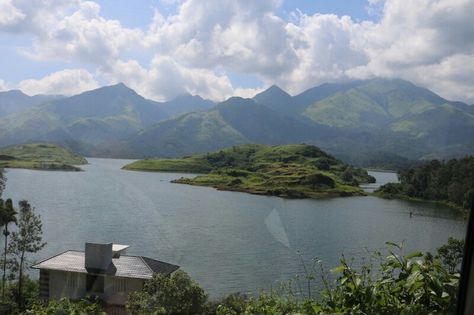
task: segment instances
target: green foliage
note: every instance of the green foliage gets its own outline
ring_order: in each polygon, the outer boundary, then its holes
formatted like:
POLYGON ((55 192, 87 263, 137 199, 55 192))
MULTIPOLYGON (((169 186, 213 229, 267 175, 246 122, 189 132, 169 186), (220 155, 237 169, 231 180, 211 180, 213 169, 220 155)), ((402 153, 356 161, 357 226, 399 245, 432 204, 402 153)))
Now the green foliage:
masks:
POLYGON ((365 170, 350 167, 315 146, 303 144, 293 145, 270 146, 253 144, 246 144, 200 155, 189 156, 179 159, 150 159, 134 162, 125 166, 124 169, 135 170, 184 172, 197 173, 205 172, 209 174, 191 178, 182 178, 172 182, 215 187, 219 189, 240 191, 257 194, 274 195, 289 198, 314 198, 330 196, 347 196, 364 194, 362 190, 358 187, 358 183, 373 182, 375 179, 367 174, 365 170))
POLYGON ((10 271, 13 275, 18 274, 18 300, 20 309, 23 309, 24 305, 23 285, 25 269, 29 268, 28 255, 36 253, 44 247, 46 243, 42 241, 42 224, 40 215, 36 214, 35 211, 25 199, 19 202, 20 210, 18 220, 18 230, 13 232, 11 236, 11 240, 8 246, 8 253, 11 257, 8 262, 10 271))
POLYGON ((341 265, 332 271, 339 274, 333 290, 328 290, 324 292, 321 305, 325 311, 330 312, 358 314, 422 314, 437 313, 446 314, 455 312, 457 288, 460 274, 449 273, 438 260, 424 260, 421 252, 414 252, 404 256, 390 250, 388 256, 384 257, 379 253, 375 255, 381 261, 380 266, 376 268, 371 265, 364 265, 360 268, 353 268, 345 258, 341 259, 341 265))
POLYGON ((1 198, 4 188, 5 190, 6 177, 5 177, 3 168, 0 167, 0 196, 1 198))
POLYGON ((157 274, 150 280, 146 282, 143 290, 139 292, 135 292, 130 295, 127 307, 131 315, 182 315, 205 314, 207 296, 203 289, 190 278, 185 272, 179 270, 168 277, 161 274, 157 274))
POLYGON ((415 198, 445 202, 453 204, 460 208, 469 209, 474 196, 474 157, 471 156, 460 159, 453 159, 446 162, 441 162, 437 160, 433 160, 412 168, 399 172, 400 184, 387 184, 379 188, 377 192, 383 195, 394 196, 405 196, 411 198, 415 198))
POLYGON ((446 245, 440 248, 436 257, 416 251, 403 255, 402 244, 387 242, 387 254, 376 252, 371 255, 370 261, 356 267, 353 259, 349 260, 342 256, 339 265, 331 270, 332 276, 326 272, 320 260, 314 259, 311 268, 302 261, 305 272, 304 277, 300 277, 268 292, 261 292, 256 298, 240 294, 232 294, 210 303, 204 293, 183 271, 170 277, 157 276, 147 284, 142 292, 133 293, 130 297, 128 308, 131 314, 176 314, 242 315, 325 314, 360 314, 375 315, 404 314, 408 315, 429 314, 454 314, 456 310, 457 289, 460 275, 454 270, 444 267, 454 265, 443 260, 447 257, 445 248, 456 257, 447 261, 451 262, 456 261, 462 245, 460 241, 451 239, 446 245), (315 280, 319 275, 322 279, 323 289, 318 286, 313 288, 315 280), (317 293, 315 297, 312 291, 317 293))
POLYGON ((39 303, 36 304, 22 314, 27 315, 79 315, 106 315, 106 313, 102 311, 100 305, 88 302, 84 300, 77 302, 72 302, 65 298, 64 298, 59 301, 50 301, 47 305, 43 305, 39 303))
POLYGON ((4 242, 4 251, 2 259, 2 265, 3 269, 2 276, 2 300, 5 294, 6 276, 6 269, 8 250, 8 237, 10 233, 8 229, 9 224, 18 222, 16 217, 17 213, 13 207, 13 203, 11 199, 7 199, 5 203, 1 198, 0 201, 0 224, 3 228, 4 242))
POLYGON ((87 160, 80 156, 58 145, 45 143, 34 143, 32 144, 25 144, 6 147, 0 150, 0 167, 11 168, 49 169, 50 170, 69 170, 76 171, 81 169, 72 165, 78 165, 87 164, 87 160))
POLYGON ((438 249, 436 258, 440 259, 443 264, 448 271, 452 273, 456 272, 460 272, 461 265, 463 257, 464 251, 464 247, 465 243, 464 240, 454 238, 450 237, 447 243, 439 248, 438 249))
MULTIPOLYGON (((0 304, 0 314, 19 314, 20 312, 18 301, 19 301, 18 290, 19 281, 11 281, 7 283, 5 290, 5 296, 0 304)), ((23 293, 23 297, 25 308, 27 309, 31 308, 34 304, 38 303, 39 293, 39 284, 37 280, 30 279, 29 277, 23 277, 23 284, 24 288, 23 293)))

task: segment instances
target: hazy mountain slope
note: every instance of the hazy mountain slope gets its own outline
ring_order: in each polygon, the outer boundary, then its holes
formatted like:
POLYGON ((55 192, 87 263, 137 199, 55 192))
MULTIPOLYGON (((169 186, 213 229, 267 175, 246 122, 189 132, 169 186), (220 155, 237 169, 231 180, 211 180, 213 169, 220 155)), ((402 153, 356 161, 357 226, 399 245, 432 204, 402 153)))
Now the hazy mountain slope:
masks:
POLYGON ((470 114, 430 91, 416 86, 406 81, 400 80, 390 80, 374 79, 346 91, 339 92, 308 107, 303 114, 314 121, 325 125, 346 128, 353 128, 357 129, 374 127, 383 128, 389 127, 395 132, 406 132, 413 136, 419 136, 419 132, 428 132, 435 129, 435 125, 440 122, 440 118, 433 117, 433 123, 429 124, 430 119, 423 118, 428 113, 440 111, 450 115, 454 113, 460 118, 464 115, 460 122, 464 123, 471 120, 470 114))
POLYGON ((33 106, 53 100, 63 98, 63 96, 55 95, 41 95, 29 96, 18 90, 9 90, 11 91, 0 92, 0 117, 19 112, 23 111, 33 106))
POLYGON ((260 93, 254 96, 253 99, 256 103, 263 105, 275 111, 286 114, 293 115, 297 113, 297 111, 294 107, 295 105, 291 96, 276 85, 272 85, 271 87, 260 93))
POLYGON ((297 95, 293 97, 294 107, 298 114, 300 114, 309 106, 317 102, 333 95, 339 92, 343 92, 358 86, 364 83, 366 81, 353 81, 355 82, 341 83, 325 83, 315 87, 308 89, 297 95))
MULTIPOLYGON (((96 155, 114 157, 144 157, 149 156, 172 157, 187 154, 205 152, 243 143, 283 144, 304 142, 317 145, 338 156, 360 161, 364 157, 369 157, 371 152, 383 152, 411 159, 460 156, 474 153, 474 116, 473 107, 460 102, 447 101, 430 91, 402 80, 375 79, 341 84, 323 84, 293 97, 274 85, 251 99, 235 97, 216 105, 198 96, 182 95, 170 101, 160 103, 145 99, 122 84, 100 88, 67 98, 52 100, 0 118, 0 145, 47 141, 61 144, 85 155, 96 155)), ((26 100, 30 97, 18 94, 26 100)))
POLYGON ((244 143, 282 144, 300 142, 317 137, 324 137, 324 132, 328 133, 327 127, 319 127, 315 124, 304 120, 300 120, 286 116, 271 110, 262 105, 256 104, 253 100, 234 97, 217 105, 207 112, 188 113, 174 118, 163 121, 131 138, 126 142, 125 146, 132 156, 149 156, 172 157, 215 150, 228 146, 244 143))
POLYGON ((197 95, 183 94, 167 102, 157 103, 159 108, 169 117, 174 116, 188 112, 203 111, 210 109, 211 107, 215 105, 213 101, 206 100, 201 97, 197 95))
POLYGON ((245 138, 241 133, 230 126, 223 118, 218 111, 210 111, 208 112, 197 112, 189 113, 167 120, 163 121, 152 127, 134 136, 117 146, 105 148, 109 151, 119 151, 120 155, 134 157, 173 157, 180 156, 192 153, 205 152, 230 145, 247 142, 245 138))
POLYGON ((118 139, 130 135, 168 116, 153 101, 147 100, 121 83, 82 93, 71 97, 51 101, 47 103, 33 107, 23 112, 13 114, 0 119, 0 143, 4 145, 13 143, 45 140, 63 143, 67 140, 87 143, 92 146, 103 142, 118 139))

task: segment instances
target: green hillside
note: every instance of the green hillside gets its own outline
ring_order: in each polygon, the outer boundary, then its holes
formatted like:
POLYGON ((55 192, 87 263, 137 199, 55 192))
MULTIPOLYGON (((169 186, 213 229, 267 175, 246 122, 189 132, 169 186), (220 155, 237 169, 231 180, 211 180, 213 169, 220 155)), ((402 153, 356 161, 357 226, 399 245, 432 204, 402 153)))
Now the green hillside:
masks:
POLYGON ((359 183, 373 182, 375 179, 367 174, 365 170, 353 168, 329 155, 315 146, 302 144, 294 145, 271 146, 254 144, 247 144, 233 147, 214 152, 175 159, 149 159, 134 162, 125 166, 125 170, 159 171, 201 173, 206 173, 193 178, 181 178, 174 181, 176 183, 214 187, 218 189, 244 192, 265 195, 273 195, 288 198, 316 198, 334 196, 341 196, 364 195, 363 191, 358 187, 359 183))
POLYGON ((51 101, 41 105, 32 107, 25 111, 10 115, 0 119, 0 144, 4 145, 28 142, 41 142, 45 141, 66 144, 71 141, 93 145, 126 137, 166 117, 166 115, 155 102, 146 99, 122 84, 117 84, 82 93, 71 97, 51 101))
POLYGON ((130 138, 119 146, 129 152, 135 157, 175 157, 212 151, 234 145, 246 143, 257 143, 274 145, 301 142, 308 142, 312 139, 325 139, 337 133, 329 128, 315 124, 307 120, 290 117, 274 111, 249 99, 245 99, 238 97, 233 97, 205 112, 188 113, 159 123, 130 138))
POLYGON ((9 91, 0 92, 0 117, 19 112, 23 111, 31 107, 47 102, 57 99, 63 98, 63 96, 57 95, 41 95, 29 96, 25 94, 19 90, 11 90, 9 91))
MULTIPOLYGON (((207 152, 245 143, 254 143, 278 145, 302 142, 315 145, 348 162, 357 161, 358 165, 377 166, 393 164, 392 161, 384 162, 382 158, 396 155, 403 159, 416 160, 459 157, 474 153, 474 107, 460 102, 450 102, 430 91, 403 80, 373 79, 362 81, 323 84, 292 96, 275 85, 249 99, 232 97, 216 105, 198 96, 182 95, 172 100, 160 103, 145 99, 123 84, 105 87, 60 99, 54 98, 41 105, 29 106, 23 111, 0 117, 0 146, 22 143, 46 142, 57 143, 84 155, 121 158, 174 157, 207 152), (373 152, 383 152, 376 161, 372 158, 373 152)), ((14 96, 19 93, 8 93, 4 95, 13 107, 18 102, 14 96)))
POLYGON ((76 171, 81 169, 73 165, 80 165, 87 164, 87 160, 84 158, 58 145, 45 143, 36 143, 32 144, 26 144, 11 146, 0 149, 0 168, 24 168, 33 169, 56 170, 69 170, 76 171))

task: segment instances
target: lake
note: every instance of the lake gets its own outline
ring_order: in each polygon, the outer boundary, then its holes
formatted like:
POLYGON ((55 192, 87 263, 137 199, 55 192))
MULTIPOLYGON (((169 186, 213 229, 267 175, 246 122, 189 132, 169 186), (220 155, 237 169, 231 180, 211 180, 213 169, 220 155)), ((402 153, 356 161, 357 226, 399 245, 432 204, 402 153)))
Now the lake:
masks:
MULTIPOLYGON (((3 198, 28 199, 42 216, 44 237, 48 244, 35 259, 42 259, 69 249, 83 250, 85 242, 110 242, 132 245, 127 253, 146 256, 180 265, 214 297, 233 292, 255 293, 262 288, 268 289, 303 272, 299 254, 309 263, 311 258, 319 257, 328 269, 337 265, 341 252, 348 257, 367 258, 367 250, 384 250, 386 241, 405 242, 405 251, 416 249, 432 251, 447 241, 449 236, 464 237, 466 223, 450 209, 433 204, 383 199, 369 196, 311 200, 289 200, 276 197, 259 196, 236 192, 218 191, 212 188, 174 184, 169 181, 188 174, 126 171, 119 169, 130 160, 90 158, 83 172, 42 171, 11 169, 7 172, 7 185, 3 198)), ((371 172, 381 183, 396 180, 396 175, 392 173, 371 172)))

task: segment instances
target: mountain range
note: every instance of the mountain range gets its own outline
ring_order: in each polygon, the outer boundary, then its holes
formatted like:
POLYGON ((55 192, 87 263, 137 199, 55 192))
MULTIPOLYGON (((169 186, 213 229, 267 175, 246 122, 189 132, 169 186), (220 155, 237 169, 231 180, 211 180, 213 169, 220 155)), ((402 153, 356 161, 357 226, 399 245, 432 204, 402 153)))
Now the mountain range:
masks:
POLYGON ((374 79, 344 83, 328 83, 307 90, 293 97, 277 86, 273 86, 249 99, 233 97, 216 104, 197 95, 181 95, 167 102, 156 102, 144 98, 123 84, 108 86, 69 97, 44 95, 30 97, 18 91, 0 92, 0 146, 20 143, 46 141, 61 144, 87 156, 125 157, 132 158, 155 157, 174 157, 205 152, 244 143, 278 144, 303 143, 315 144, 344 160, 363 164, 364 159, 376 156, 399 160, 455 157, 474 153, 474 107, 460 102, 449 101, 427 89, 419 87, 407 81, 396 79, 374 79))

